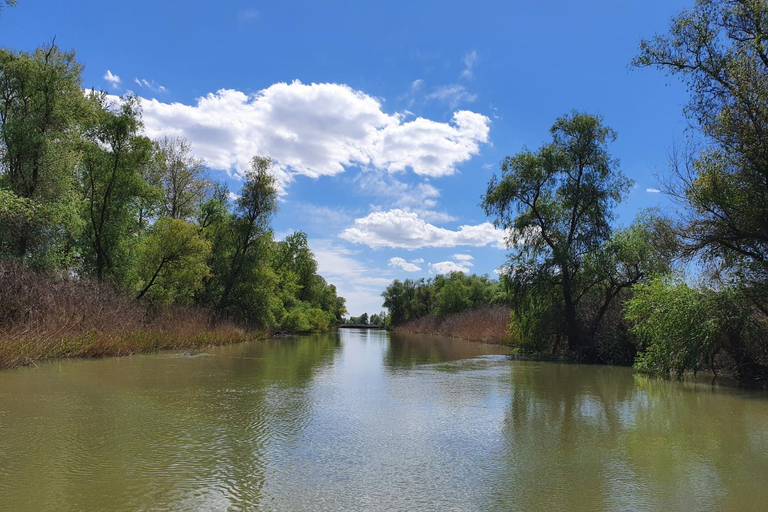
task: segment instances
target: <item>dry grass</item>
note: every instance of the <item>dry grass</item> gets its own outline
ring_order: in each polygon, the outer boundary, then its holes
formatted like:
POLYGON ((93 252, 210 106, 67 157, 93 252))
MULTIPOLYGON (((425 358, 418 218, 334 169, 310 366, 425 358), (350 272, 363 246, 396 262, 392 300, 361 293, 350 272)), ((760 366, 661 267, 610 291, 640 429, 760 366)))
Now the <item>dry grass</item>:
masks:
POLYGON ((94 357, 126 355, 163 349, 190 349, 239 342, 263 336, 259 333, 249 333, 230 322, 214 320, 213 316, 205 310, 176 308, 162 313, 147 311, 134 301, 120 294, 110 286, 92 281, 77 280, 58 275, 33 272, 18 265, 3 263, 0 267, 0 369, 17 367, 51 359, 67 357, 94 357))
POLYGON ((406 323, 395 328, 395 332, 407 332, 455 337, 471 341, 500 344, 507 344, 511 342, 507 329, 510 322, 510 308, 496 306, 462 312, 442 318, 430 315, 406 323))

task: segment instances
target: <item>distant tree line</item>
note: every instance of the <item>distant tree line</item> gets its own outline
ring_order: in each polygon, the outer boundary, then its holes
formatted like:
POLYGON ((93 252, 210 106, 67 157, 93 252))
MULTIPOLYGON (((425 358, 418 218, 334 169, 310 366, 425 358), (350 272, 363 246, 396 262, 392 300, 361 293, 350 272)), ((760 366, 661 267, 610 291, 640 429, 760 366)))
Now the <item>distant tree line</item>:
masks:
POLYGON ((341 320, 346 311, 344 299, 317 272, 317 265, 304 233, 297 232, 280 241, 274 240, 270 222, 277 209, 277 191, 270 158, 255 156, 244 176, 242 191, 233 199, 226 187, 211 181, 203 161, 194 157, 189 143, 180 137, 151 140, 143 135, 139 98, 129 95, 116 100, 101 92, 82 90, 82 66, 71 52, 64 52, 54 45, 30 53, 0 50, 0 262, 14 262, 42 272, 56 272, 80 280, 89 279, 110 283, 153 311, 178 305, 204 308, 248 326, 274 328, 300 332, 326 330, 341 320))
POLYGON ((388 308, 390 325, 396 326, 430 315, 441 317, 479 308, 484 306, 506 304, 507 296, 501 283, 486 276, 468 275, 461 272, 453 272, 446 275, 439 275, 433 278, 413 280, 407 279, 403 281, 395 280, 382 293, 384 307, 388 308))
POLYGON ((362 325, 369 326, 367 325, 383 328, 385 328, 389 326, 388 320, 389 318, 385 311, 381 311, 383 312, 371 314, 369 317, 368 313, 363 313, 357 317, 350 317, 346 319, 345 324, 350 325, 362 325))

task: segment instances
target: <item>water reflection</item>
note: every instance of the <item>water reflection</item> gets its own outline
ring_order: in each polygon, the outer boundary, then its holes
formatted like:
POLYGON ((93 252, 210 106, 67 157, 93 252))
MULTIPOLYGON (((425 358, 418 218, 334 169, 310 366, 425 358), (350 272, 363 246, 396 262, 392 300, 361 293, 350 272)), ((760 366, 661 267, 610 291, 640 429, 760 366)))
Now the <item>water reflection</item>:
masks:
POLYGON ((385 364, 388 369, 394 371, 413 368, 418 365, 440 363, 448 361, 464 360, 491 354, 505 354, 510 351, 504 347, 481 344, 452 338, 405 333, 393 333, 390 338, 385 355, 385 364))
POLYGON ((9 510, 126 510, 153 509, 159 504, 173 504, 173 510, 198 510, 216 506, 237 508, 256 505, 262 495, 266 468, 278 461, 270 456, 270 447, 296 438, 309 421, 311 406, 305 390, 315 371, 331 362, 340 342, 335 335, 224 347, 205 357, 181 357, 169 354, 97 361, 67 361, 35 369, 25 369, 0 374, 0 496, 11 496, 5 503, 9 510))
POLYGON ((494 482, 503 481, 509 485, 494 496, 490 509, 501 510, 757 510, 764 507, 768 496, 764 481, 746 476, 765 473, 768 468, 768 413, 764 396, 722 388, 692 386, 634 375, 623 369, 521 362, 514 365, 511 374, 511 390, 504 431, 505 448, 497 460, 504 469, 492 477, 494 482))
POLYGON ((381 331, 349 329, 338 333, 224 347, 194 356, 170 354, 92 361, 71 361, 0 373, 0 509, 17 510, 592 510, 761 510, 768 500, 768 401, 765 394, 645 378, 625 369, 506 360, 503 349, 436 337, 394 335, 381 331))

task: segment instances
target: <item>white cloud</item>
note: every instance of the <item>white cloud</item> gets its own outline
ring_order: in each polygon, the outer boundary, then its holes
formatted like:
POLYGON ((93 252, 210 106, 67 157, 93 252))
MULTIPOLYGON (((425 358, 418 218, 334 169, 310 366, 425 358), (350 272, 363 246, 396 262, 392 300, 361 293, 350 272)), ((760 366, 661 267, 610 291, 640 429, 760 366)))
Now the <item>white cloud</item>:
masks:
POLYGON ((468 92, 464 86, 457 84, 449 84, 451 85, 438 86, 434 91, 427 95, 427 99, 442 101, 448 104, 454 110, 461 102, 473 102, 476 100, 477 96, 468 92))
POLYGON ((464 55, 463 60, 464 68, 461 74, 461 78, 465 78, 470 79, 473 77, 473 69, 477 62, 478 58, 477 52, 474 50, 464 55))
POLYGON ((117 88, 121 82, 121 80, 119 76, 114 74, 109 70, 107 70, 106 74, 102 78, 111 84, 113 88, 117 88))
POLYGON ((419 91, 424 85, 424 80, 422 79, 415 79, 411 84, 411 88, 410 86, 411 93, 415 93, 419 91))
MULTIPOLYGON (((418 184, 407 184, 383 172, 374 170, 358 174, 355 180, 360 190, 372 195, 386 203, 386 208, 398 208, 408 211, 414 211, 423 219, 429 222, 448 222, 456 219, 448 213, 434 210, 437 205, 437 200, 440 196, 440 191, 435 187, 426 181, 418 184)), ((380 210, 385 208, 377 207, 374 210, 380 210)))
POLYGON ((305 221, 323 227, 346 225, 353 220, 353 215, 347 211, 340 207, 331 208, 324 206, 317 205, 309 203, 302 203, 297 205, 297 209, 305 221))
POLYGON ((327 240, 316 240, 310 240, 310 245, 318 265, 318 273, 337 287, 338 294, 347 300, 347 308, 351 316, 357 316, 365 312, 371 313, 378 312, 382 309, 382 302, 381 293, 387 285, 391 284, 392 278, 386 277, 387 271, 372 269, 355 259, 353 252, 343 247, 334 244, 327 240))
POLYGON ((241 196, 238 194, 231 191, 229 191, 228 194, 228 198, 232 201, 237 201, 241 196))
POLYGON ((389 260, 389 266, 400 268, 408 272, 412 272, 421 271, 421 268, 415 264, 416 260, 409 262, 404 259, 400 257, 394 257, 389 260))
POLYGON ((405 121, 405 114, 384 114, 377 99, 342 84, 305 84, 295 81, 291 83, 278 83, 251 95, 235 90, 221 90, 198 99, 196 104, 166 103, 151 98, 142 101, 145 130, 150 137, 169 135, 183 136, 190 141, 196 156, 204 158, 210 167, 242 174, 254 154, 270 156, 277 162, 276 175, 283 185, 298 175, 313 177, 337 175, 350 166, 370 167, 389 172, 400 172, 409 169, 421 176, 439 177, 454 174, 457 166, 478 154, 480 145, 488 141, 490 120, 486 116, 468 111, 456 111, 448 124, 421 118, 405 121))
POLYGON ((488 222, 477 225, 462 225, 456 230, 444 229, 428 223, 414 212, 410 212, 399 209, 387 210, 389 211, 374 212, 365 217, 355 220, 354 226, 343 231, 340 237, 351 242, 365 244, 372 248, 385 247, 413 249, 424 247, 485 246, 490 244, 499 248, 505 248, 505 234, 488 222))
POLYGON ((441 274, 447 274, 451 272, 458 272, 469 273, 469 268, 465 265, 460 264, 453 261, 444 261, 442 262, 434 263, 430 265, 434 273, 441 274))
POLYGON ((646 188, 646 192, 648 193, 652 193, 656 194, 662 192, 658 189, 654 188, 646 188))
POLYGON ((141 87, 146 88, 154 92, 165 93, 167 92, 167 88, 161 85, 157 84, 154 80, 150 81, 143 79, 135 78, 133 82, 137 84, 141 87))
POLYGON ((474 259, 472 255, 466 254, 454 254, 453 257, 455 260, 463 262, 468 265, 471 265, 470 261, 474 259))

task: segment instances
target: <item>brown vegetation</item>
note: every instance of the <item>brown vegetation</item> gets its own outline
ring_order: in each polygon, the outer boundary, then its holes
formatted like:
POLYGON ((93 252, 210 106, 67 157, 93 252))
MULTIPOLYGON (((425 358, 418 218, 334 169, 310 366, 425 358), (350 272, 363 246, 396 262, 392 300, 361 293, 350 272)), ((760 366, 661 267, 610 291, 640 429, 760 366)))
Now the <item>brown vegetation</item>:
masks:
POLYGON ((510 309, 502 306, 489 306, 440 317, 431 314, 395 327, 395 332, 407 332, 455 337, 471 341, 498 344, 507 344, 511 342, 508 330, 508 326, 510 322, 510 309))
POLYGON ((175 308, 163 310, 146 309, 106 284, 49 273, 33 272, 20 265, 4 263, 0 265, 0 369, 33 364, 40 361, 66 357, 97 357, 123 355, 167 349, 188 349, 239 342, 264 335, 260 333, 249 333, 231 322, 214 319, 211 313, 205 310, 175 308))

